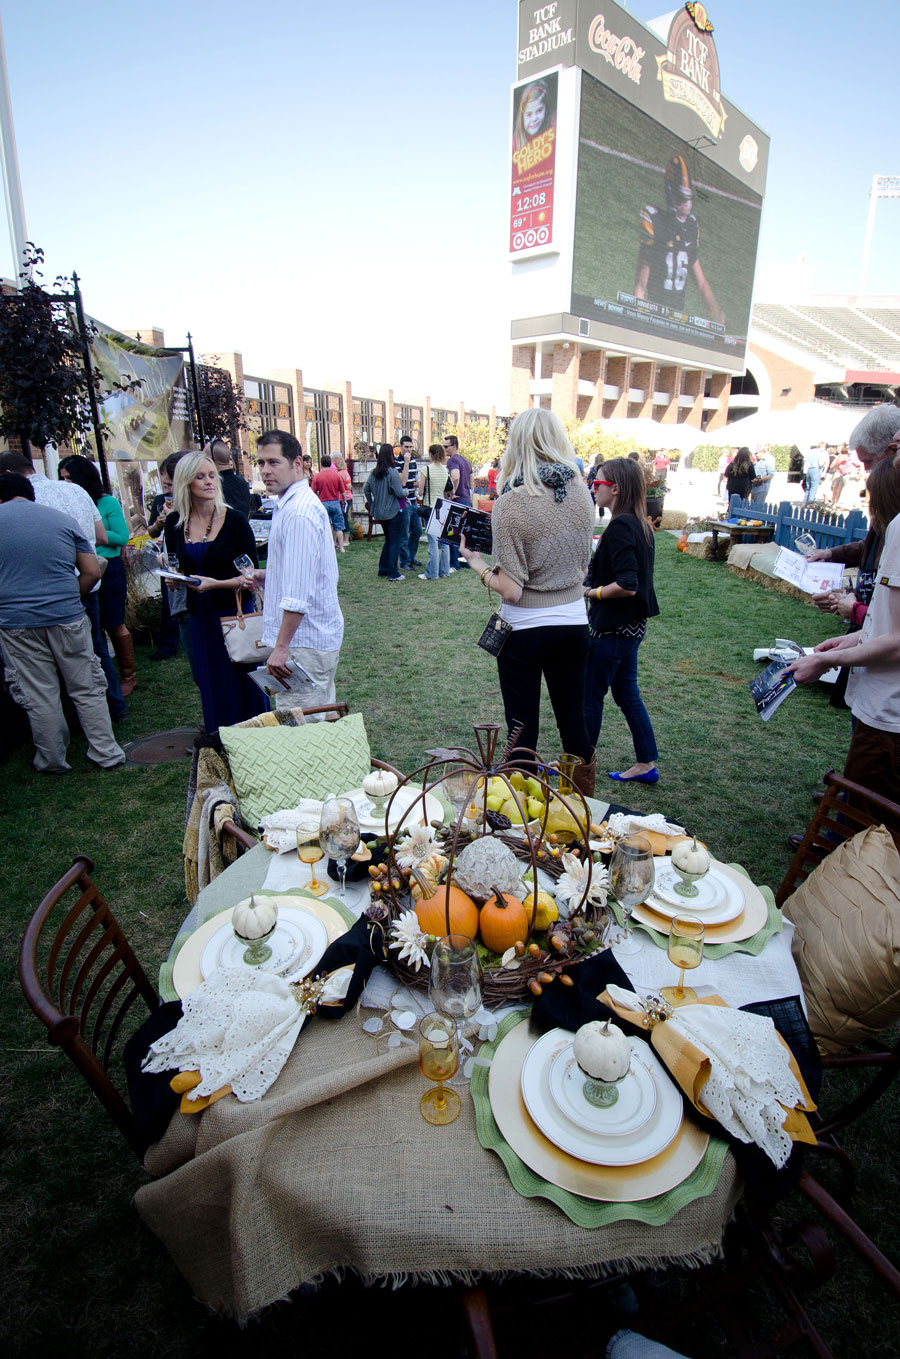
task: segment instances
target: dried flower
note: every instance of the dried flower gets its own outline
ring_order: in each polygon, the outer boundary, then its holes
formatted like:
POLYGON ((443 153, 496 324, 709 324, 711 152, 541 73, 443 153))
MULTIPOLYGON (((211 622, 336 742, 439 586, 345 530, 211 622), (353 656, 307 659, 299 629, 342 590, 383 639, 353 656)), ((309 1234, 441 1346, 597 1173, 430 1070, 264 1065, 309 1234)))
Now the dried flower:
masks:
POLYGON ((429 965, 428 945, 431 937, 423 932, 415 911, 411 910, 402 913, 392 925, 391 930, 392 940, 388 947, 393 950, 399 950, 398 961, 408 960, 417 972, 423 964, 429 965))
POLYGON ((416 867, 436 849, 436 844, 433 831, 429 826, 418 825, 412 828, 409 835, 395 848, 395 857, 398 864, 402 867, 409 868, 416 867))
POLYGON ((590 889, 587 900, 600 907, 606 906, 608 891, 608 871, 602 864, 582 862, 577 856, 570 853, 564 853, 561 858, 564 870, 556 885, 556 899, 571 903, 579 903, 584 895, 587 885, 590 871, 590 889))

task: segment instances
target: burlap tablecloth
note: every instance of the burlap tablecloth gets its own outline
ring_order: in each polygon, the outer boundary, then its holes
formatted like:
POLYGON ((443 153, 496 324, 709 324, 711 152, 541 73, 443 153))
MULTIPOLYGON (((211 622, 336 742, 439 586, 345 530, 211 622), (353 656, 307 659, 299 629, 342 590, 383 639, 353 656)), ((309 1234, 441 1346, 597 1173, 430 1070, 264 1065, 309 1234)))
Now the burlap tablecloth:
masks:
POLYGON ((199 1299, 214 1309, 242 1318, 329 1272, 352 1268, 365 1279, 444 1281, 511 1272, 596 1276, 614 1266, 706 1261, 716 1254, 740 1186, 731 1155, 712 1194, 689 1205, 663 1228, 627 1221, 592 1229, 577 1228, 552 1203, 520 1196, 511 1185, 500 1159, 477 1142, 471 1096, 463 1088, 461 1117, 447 1128, 433 1128, 420 1117, 417 1103, 425 1087, 412 1046, 378 1054, 352 1013, 337 1022, 314 1018, 304 1030, 281 1076, 263 1100, 244 1105, 228 1097, 197 1116, 176 1115, 163 1140, 147 1153, 147 1170, 162 1177, 138 1191, 135 1202, 143 1219, 162 1240, 199 1299))

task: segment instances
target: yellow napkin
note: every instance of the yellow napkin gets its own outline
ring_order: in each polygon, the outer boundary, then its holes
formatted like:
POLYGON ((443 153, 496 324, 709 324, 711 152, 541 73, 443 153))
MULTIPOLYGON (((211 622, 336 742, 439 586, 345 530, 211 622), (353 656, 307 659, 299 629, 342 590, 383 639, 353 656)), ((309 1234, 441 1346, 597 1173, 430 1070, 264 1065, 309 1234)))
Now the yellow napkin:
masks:
MULTIPOLYGON (((644 1013, 642 1026, 649 1030, 651 1043, 684 1094, 699 1113, 708 1118, 713 1117, 702 1102, 702 1090, 710 1076, 711 1064, 709 1057, 692 1041, 664 1020, 657 1021, 644 1013)), ((805 1113, 816 1109, 793 1055, 781 1035, 775 1030, 776 1037, 788 1055, 791 1072, 800 1087, 803 1099, 792 1109, 782 1104, 786 1114, 782 1127, 792 1140, 816 1146, 817 1140, 805 1113)), ((617 1000, 605 989, 597 998, 620 1017, 634 1024, 641 1024, 641 1014, 617 1000)), ((697 998, 691 1003, 728 1007, 726 1002, 718 995, 697 998)))

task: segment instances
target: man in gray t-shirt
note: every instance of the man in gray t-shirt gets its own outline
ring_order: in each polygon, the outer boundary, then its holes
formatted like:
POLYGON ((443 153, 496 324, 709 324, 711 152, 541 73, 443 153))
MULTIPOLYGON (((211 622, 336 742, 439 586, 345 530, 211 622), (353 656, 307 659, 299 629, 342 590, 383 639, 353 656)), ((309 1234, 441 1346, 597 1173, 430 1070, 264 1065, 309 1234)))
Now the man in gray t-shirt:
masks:
POLYGON ((27 711, 35 747, 34 770, 60 774, 71 770, 66 758, 69 736, 60 698, 60 675, 77 712, 88 743, 88 759, 105 769, 124 765, 125 755, 114 739, 105 696, 106 685, 100 663, 93 650, 90 628, 81 599, 100 578, 100 567, 92 546, 69 516, 47 506, 35 504, 30 478, 15 474, 0 474, 0 649, 12 698, 27 711))

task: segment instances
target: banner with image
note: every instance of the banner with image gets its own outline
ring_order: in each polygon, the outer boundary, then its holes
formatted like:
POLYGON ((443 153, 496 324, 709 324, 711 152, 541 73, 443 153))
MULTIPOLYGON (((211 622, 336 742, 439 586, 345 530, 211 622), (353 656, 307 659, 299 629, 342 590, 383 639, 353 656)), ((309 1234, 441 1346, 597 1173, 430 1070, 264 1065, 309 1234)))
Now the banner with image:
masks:
MULTIPOLYGON (((109 432, 104 451, 108 461, 160 461, 171 453, 191 448, 193 439, 188 399, 186 367, 182 353, 145 345, 91 319, 90 323, 97 328, 91 347, 92 362, 107 387, 117 383, 127 386, 125 391, 113 391, 100 402, 100 422, 109 432)), ((94 437, 88 439, 91 457, 96 455, 94 437)))
POLYGON ((557 124, 558 72, 552 72, 513 88, 510 223, 510 253, 515 254, 538 247, 547 247, 553 240, 553 205, 557 124))

